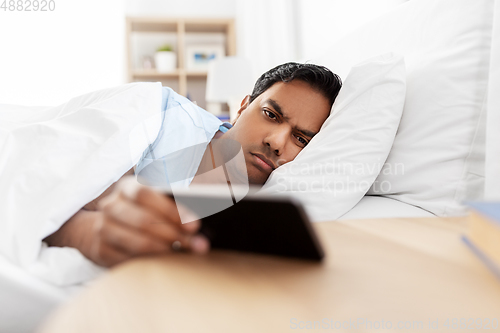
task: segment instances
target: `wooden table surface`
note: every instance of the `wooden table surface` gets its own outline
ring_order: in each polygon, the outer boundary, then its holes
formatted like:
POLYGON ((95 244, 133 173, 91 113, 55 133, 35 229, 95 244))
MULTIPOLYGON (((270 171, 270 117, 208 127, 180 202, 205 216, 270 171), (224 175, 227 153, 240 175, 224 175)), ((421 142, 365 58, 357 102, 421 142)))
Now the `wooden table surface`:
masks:
POLYGON ((43 333, 97 332, 290 332, 302 328, 315 331, 369 332, 387 329, 415 332, 451 332, 468 331, 472 328, 491 328, 485 332, 500 332, 500 282, 469 250, 459 237, 466 231, 466 220, 462 218, 402 218, 396 219, 353 220, 318 223, 315 227, 325 248, 326 258, 322 264, 267 256, 215 251, 204 257, 180 254, 138 259, 117 267, 53 314, 41 329, 43 333))

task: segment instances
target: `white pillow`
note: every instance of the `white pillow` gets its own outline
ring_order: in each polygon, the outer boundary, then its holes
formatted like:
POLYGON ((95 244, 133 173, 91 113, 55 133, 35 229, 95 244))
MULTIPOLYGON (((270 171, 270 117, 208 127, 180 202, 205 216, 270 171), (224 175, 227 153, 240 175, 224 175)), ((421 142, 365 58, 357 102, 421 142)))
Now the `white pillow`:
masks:
POLYGON ((403 58, 399 55, 388 53, 369 60, 354 67, 347 77, 333 106, 331 114, 322 126, 320 131, 298 155, 295 160, 275 169, 262 189, 260 193, 281 193, 286 192, 304 203, 307 213, 313 221, 334 220, 350 210, 363 196, 375 180, 390 151, 401 116, 405 97, 405 67, 403 58))
POLYGON ((391 51, 403 54, 407 70, 407 85, 406 100, 400 126, 392 149, 386 164, 378 177, 378 184, 390 182, 391 188, 373 187, 367 194, 381 194, 425 209, 435 214, 443 216, 461 214, 460 202, 466 199, 479 199, 483 196, 484 176, 484 118, 479 117, 486 95, 494 0, 418 0, 405 3, 389 13, 371 22, 333 45, 326 54, 315 62, 326 66, 343 76, 353 65, 365 57, 391 51), (400 166, 397 172, 395 166, 400 166))

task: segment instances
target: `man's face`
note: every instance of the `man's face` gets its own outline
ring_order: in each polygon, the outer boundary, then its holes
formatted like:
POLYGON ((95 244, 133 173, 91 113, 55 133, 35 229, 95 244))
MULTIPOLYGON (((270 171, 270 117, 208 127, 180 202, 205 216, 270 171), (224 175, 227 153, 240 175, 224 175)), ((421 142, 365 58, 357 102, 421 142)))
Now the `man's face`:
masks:
POLYGON ((272 171, 279 166, 292 161, 318 131, 330 113, 330 105, 328 99, 314 89, 307 83, 298 80, 294 80, 288 83, 277 82, 255 99, 252 103, 248 105, 249 95, 244 99, 233 127, 222 137, 238 141, 242 146, 250 184, 264 184, 272 171))

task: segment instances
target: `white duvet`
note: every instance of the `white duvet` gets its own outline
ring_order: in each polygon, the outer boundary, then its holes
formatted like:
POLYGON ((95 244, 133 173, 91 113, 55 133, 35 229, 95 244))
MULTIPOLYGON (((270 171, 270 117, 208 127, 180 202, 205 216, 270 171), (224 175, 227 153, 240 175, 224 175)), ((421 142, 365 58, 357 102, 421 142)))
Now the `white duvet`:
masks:
POLYGON ((84 205, 98 196, 109 186, 137 163, 143 151, 156 136, 161 125, 160 116, 162 96, 160 83, 133 83, 110 89, 101 90, 74 98, 67 103, 56 107, 27 107, 0 105, 0 254, 10 261, 36 276, 57 285, 70 285, 91 279, 103 270, 89 261, 75 249, 67 248, 48 247, 41 241, 55 231, 84 205))

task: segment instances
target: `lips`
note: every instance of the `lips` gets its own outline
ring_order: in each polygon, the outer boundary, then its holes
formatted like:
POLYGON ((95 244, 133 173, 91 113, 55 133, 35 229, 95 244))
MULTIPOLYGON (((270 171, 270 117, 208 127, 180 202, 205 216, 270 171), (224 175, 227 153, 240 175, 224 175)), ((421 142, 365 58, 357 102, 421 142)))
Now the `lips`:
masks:
POLYGON ((276 169, 276 168, 273 162, 261 154, 251 154, 253 155, 256 162, 262 168, 269 171, 276 169))

